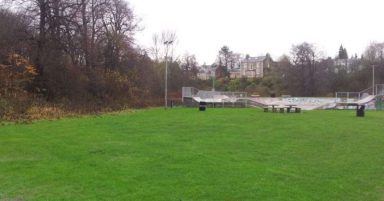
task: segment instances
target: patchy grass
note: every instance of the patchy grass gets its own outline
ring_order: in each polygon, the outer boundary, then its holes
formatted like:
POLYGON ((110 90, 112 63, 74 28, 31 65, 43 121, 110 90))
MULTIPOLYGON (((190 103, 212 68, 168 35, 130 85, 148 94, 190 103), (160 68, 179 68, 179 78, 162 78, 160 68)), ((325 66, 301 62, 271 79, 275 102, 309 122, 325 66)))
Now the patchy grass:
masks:
POLYGON ((0 200, 164 200, 169 201, 208 200, 284 200, 371 201, 381 200, 384 196, 384 112, 367 111, 365 118, 356 118, 354 111, 313 111, 300 114, 273 114, 254 109, 209 109, 205 112, 199 112, 195 109, 176 108, 171 110, 153 109, 111 115, 91 116, 80 118, 69 118, 53 121, 41 121, 25 125, 15 124, 0 126, 0 200))

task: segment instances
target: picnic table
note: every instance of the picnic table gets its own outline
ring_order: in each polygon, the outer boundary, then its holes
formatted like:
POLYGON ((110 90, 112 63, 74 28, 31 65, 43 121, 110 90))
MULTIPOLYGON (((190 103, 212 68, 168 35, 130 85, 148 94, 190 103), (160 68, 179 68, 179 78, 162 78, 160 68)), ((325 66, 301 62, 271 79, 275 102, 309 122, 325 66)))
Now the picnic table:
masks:
POLYGON ((265 107, 264 108, 264 112, 268 112, 269 110, 269 108, 273 109, 270 111, 275 112, 277 112, 277 107, 280 105, 276 104, 269 104, 265 107))
POLYGON ((291 109, 296 108, 294 109, 298 108, 297 105, 293 104, 287 104, 286 106, 287 110, 287 113, 291 112, 291 109))
POLYGON ((286 111, 288 113, 289 113, 293 110, 291 109, 295 109, 295 113, 299 113, 301 112, 301 108, 297 107, 297 105, 295 104, 288 104, 284 105, 274 104, 270 104, 266 107, 264 107, 264 112, 268 112, 270 107, 272 109, 271 111, 275 113, 279 111, 280 113, 284 113, 286 111))

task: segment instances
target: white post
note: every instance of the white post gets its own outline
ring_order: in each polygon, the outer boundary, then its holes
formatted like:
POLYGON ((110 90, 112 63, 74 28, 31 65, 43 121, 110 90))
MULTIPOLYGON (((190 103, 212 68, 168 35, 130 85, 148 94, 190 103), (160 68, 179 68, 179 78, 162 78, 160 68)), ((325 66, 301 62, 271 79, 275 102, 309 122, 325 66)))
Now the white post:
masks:
POLYGON ((166 45, 166 53, 165 58, 166 62, 165 71, 165 93, 164 97, 165 101, 165 109, 167 109, 167 103, 168 99, 167 95, 168 91, 167 83, 168 73, 168 51, 169 45, 170 45, 174 42, 172 41, 166 41, 165 40, 164 45, 166 45))
POLYGON ((371 95, 375 95, 375 65, 372 65, 372 92, 373 94, 371 95))
POLYGON ((166 50, 166 54, 165 59, 166 59, 165 63, 166 61, 165 72, 165 109, 167 109, 167 83, 168 67, 168 59, 167 57, 168 49, 166 50))
POLYGON ((338 98, 337 100, 338 96, 337 91, 335 94, 336 99, 335 100, 336 104, 338 102, 338 98))
POLYGON ((211 65, 211 70, 212 70, 211 74, 212 80, 212 91, 215 91, 215 86, 214 88, 215 82, 215 70, 211 65))

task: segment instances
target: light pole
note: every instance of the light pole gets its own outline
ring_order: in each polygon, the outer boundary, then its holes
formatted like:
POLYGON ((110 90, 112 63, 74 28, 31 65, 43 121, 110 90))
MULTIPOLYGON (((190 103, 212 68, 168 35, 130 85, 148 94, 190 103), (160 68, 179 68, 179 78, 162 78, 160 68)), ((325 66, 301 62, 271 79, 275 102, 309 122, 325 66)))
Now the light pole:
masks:
POLYGON ((215 91, 215 86, 214 88, 215 82, 215 69, 212 65, 211 67, 211 71, 212 83, 212 91, 215 91))
POLYGON ((372 65, 372 95, 375 95, 375 65, 372 65))
POLYGON ((168 93, 167 78, 168 80, 168 54, 169 44, 170 46, 173 42, 173 40, 168 40, 170 41, 165 41, 164 44, 166 47, 165 64, 166 64, 165 67, 165 109, 167 109, 168 93))

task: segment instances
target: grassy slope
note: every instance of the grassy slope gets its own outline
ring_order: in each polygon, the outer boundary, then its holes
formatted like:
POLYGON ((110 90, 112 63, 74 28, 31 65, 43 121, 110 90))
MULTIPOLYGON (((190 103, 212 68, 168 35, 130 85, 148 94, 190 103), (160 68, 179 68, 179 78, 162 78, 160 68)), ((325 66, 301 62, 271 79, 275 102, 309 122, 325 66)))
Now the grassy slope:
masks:
POLYGON ((384 200, 384 113, 368 111, 365 118, 356 118, 353 111, 316 111, 299 114, 272 114, 253 109, 209 109, 205 112, 198 112, 194 109, 177 109, 166 111, 162 109, 141 110, 130 114, 110 115, 53 121, 43 121, 28 125, 11 125, 0 127, 0 199, 47 200, 223 200, 322 200, 327 201, 384 200))

